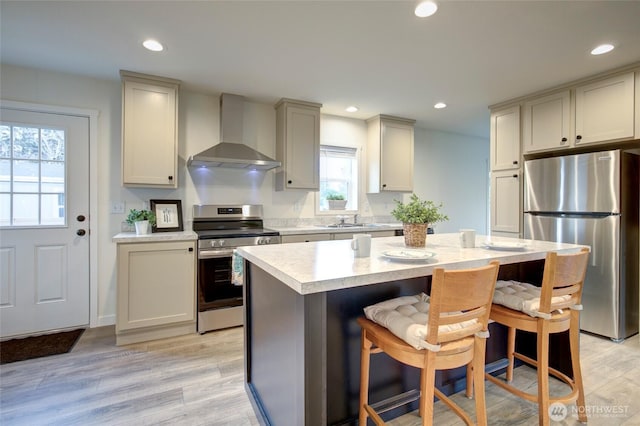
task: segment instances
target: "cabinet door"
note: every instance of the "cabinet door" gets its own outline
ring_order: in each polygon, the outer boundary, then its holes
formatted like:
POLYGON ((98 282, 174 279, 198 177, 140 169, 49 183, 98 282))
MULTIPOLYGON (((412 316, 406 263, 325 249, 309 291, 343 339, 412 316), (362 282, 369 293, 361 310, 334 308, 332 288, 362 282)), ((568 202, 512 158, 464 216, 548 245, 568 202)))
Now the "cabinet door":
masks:
POLYGON ((515 169, 519 168, 520 154, 520 107, 517 105, 510 108, 491 112, 490 135, 491 170, 496 170, 515 169))
POLYGON ((516 171, 501 171, 497 172, 492 172, 491 185, 491 231, 518 233, 520 232, 521 215, 521 193, 520 174, 516 171))
POLYGON ((116 331, 163 325, 195 320, 196 307, 195 258, 195 243, 190 241, 177 242, 118 244, 118 278, 116 331))
POLYGON ((168 187, 177 188, 177 87, 172 87, 135 81, 123 80, 123 93, 122 176, 124 185, 139 186, 168 187))
POLYGON ((319 189, 319 161, 320 139, 320 105, 301 101, 289 100, 281 100, 276 106, 277 111, 276 124, 276 149, 277 159, 282 162, 282 166, 276 173, 276 190, 295 189, 302 189, 315 190, 319 189))
POLYGON ((298 235, 285 235, 281 236, 281 242, 284 243, 311 242, 314 241, 327 241, 331 239, 332 234, 302 234, 298 235))
POLYGON ((576 145, 617 140, 632 139, 634 135, 634 74, 632 72, 576 88, 576 145))
POLYGON ((413 191, 413 156, 414 134, 413 126, 387 121, 382 121, 381 126, 380 157, 381 191, 413 191))
POLYGON ((568 90, 559 93, 547 96, 528 102, 524 104, 523 119, 523 149, 525 153, 554 149, 558 149, 568 147, 570 142, 573 138, 570 132, 570 93, 568 90))

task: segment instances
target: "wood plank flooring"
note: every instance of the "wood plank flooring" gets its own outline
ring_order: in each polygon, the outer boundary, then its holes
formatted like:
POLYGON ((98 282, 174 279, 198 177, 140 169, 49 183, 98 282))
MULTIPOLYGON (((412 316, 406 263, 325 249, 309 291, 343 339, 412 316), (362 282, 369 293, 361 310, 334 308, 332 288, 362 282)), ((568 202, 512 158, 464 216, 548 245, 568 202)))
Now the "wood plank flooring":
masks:
MULTIPOLYGON (((242 328, 178 337, 116 348, 113 326, 87 330, 71 353, 8 364, 0 366, 0 422, 2 426, 23 425, 258 425, 257 420, 244 390, 242 328)), ((588 335, 581 335, 581 357, 585 379, 588 405, 595 410, 618 410, 617 417, 601 412, 590 417, 589 425, 640 425, 640 339, 636 336, 620 344, 588 335)), ((536 405, 520 400, 487 382, 487 407, 490 425, 538 425, 536 405)), ((438 425, 459 425, 461 421, 440 403, 436 403, 435 418, 438 425)), ((524 388, 535 389, 535 371, 526 367, 516 369, 516 379, 524 388)), ((420 420, 414 412, 390 422, 397 426, 417 426, 420 420)), ((462 393, 453 397, 464 408, 474 413, 472 400, 467 400, 462 393)), ((556 424, 571 425, 578 424, 576 419, 570 418, 556 424)))

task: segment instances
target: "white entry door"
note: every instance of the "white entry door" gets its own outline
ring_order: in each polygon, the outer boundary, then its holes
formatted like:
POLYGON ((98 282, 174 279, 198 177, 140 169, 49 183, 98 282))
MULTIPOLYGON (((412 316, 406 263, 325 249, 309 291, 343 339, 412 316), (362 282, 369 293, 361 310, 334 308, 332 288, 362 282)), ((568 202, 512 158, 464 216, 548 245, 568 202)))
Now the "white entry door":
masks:
POLYGON ((89 325, 89 118, 85 117, 15 110, 2 107, 0 114, 0 338, 30 334, 89 325))

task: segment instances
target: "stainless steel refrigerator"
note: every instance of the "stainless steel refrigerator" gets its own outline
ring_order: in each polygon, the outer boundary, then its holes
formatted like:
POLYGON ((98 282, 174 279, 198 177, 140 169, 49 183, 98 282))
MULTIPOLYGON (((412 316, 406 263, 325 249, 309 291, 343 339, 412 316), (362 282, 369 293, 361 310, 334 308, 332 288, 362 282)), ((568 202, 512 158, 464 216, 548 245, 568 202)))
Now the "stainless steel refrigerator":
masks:
POLYGON ((639 324, 638 266, 639 260, 639 156, 632 151, 614 150, 524 161, 524 238, 589 245, 592 249, 583 292, 583 310, 581 314, 581 329, 596 334, 618 341, 637 333, 639 324))

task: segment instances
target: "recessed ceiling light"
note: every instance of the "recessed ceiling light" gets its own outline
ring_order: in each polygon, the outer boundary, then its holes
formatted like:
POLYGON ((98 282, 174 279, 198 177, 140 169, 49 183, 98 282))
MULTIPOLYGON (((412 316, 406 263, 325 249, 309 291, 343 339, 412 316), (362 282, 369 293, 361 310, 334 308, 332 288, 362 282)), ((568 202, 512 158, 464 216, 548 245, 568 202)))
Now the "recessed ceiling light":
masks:
POLYGON ((610 44, 602 44, 593 49, 591 52, 592 55, 599 55, 607 53, 613 50, 614 46, 610 44))
POLYGON ((164 49, 163 45, 159 42, 155 40, 151 39, 149 39, 142 42, 143 46, 149 50, 156 52, 162 51, 164 49))
POLYGON ((431 16, 436 13, 438 7, 436 2, 431 0, 425 1, 420 1, 417 5, 414 12, 416 16, 423 18, 423 17, 427 17, 431 16))
POLYGON ((345 111, 350 112, 357 112, 359 110, 358 107, 354 106, 350 106, 346 108, 345 111))
POLYGON ((439 102, 434 105, 434 108, 438 109, 442 109, 447 107, 446 103, 440 102, 439 102))

